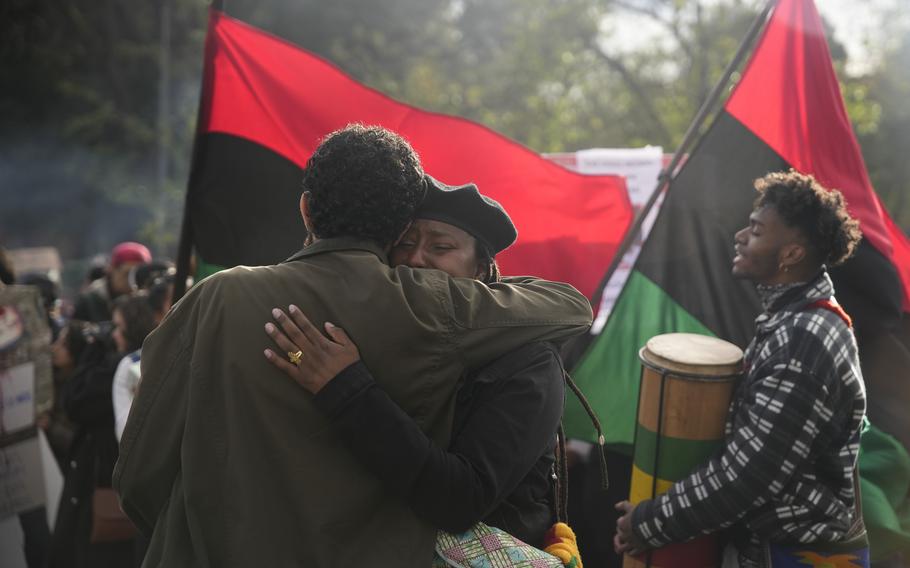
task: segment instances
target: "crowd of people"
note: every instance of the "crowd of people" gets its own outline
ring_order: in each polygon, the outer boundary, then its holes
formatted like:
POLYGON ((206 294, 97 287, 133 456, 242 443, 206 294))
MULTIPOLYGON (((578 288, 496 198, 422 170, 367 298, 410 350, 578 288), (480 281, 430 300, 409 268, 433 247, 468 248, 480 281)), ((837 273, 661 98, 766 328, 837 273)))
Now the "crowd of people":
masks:
POLYGON ((139 360, 143 341, 164 317, 171 305, 174 271, 171 262, 154 260, 148 248, 140 243, 123 242, 112 249, 106 267, 90 270, 83 287, 71 305, 62 302, 59 285, 46 275, 31 273, 17 275, 13 265, 7 261, 3 274, 3 283, 36 286, 41 293, 52 338, 51 353, 54 382, 53 409, 38 416, 36 422, 45 435, 63 476, 64 483, 52 532, 48 530, 44 510, 21 515, 26 547, 26 560, 29 567, 111 566, 124 567, 141 565, 145 545, 141 537, 106 540, 93 532, 93 497, 97 489, 110 487, 113 468, 118 458, 118 441, 140 381, 139 360))
MULTIPOLYGON (((544 566, 581 566, 575 536, 565 523, 565 449, 558 436, 567 380, 559 348, 589 328, 593 316, 587 299, 567 283, 501 275, 495 259, 519 234, 504 208, 471 185, 449 186, 426 174, 409 143, 384 128, 353 125, 327 136, 306 164, 299 210, 309 235, 302 249, 280 265, 229 269, 198 283, 171 309, 172 270, 135 242, 115 246, 105 274, 85 287, 68 322, 49 314, 56 335, 53 350, 58 400, 42 422, 66 477, 48 560, 49 566, 335 566, 461 566, 476 555, 494 554, 489 542, 508 548, 508 561, 544 566), (138 533, 110 541, 98 535, 99 489, 117 492, 114 508, 128 516, 138 533)), ((852 255, 861 235, 839 192, 826 190, 812 178, 792 171, 769 174, 755 182, 759 195, 747 227, 736 234, 732 275, 756 283, 764 304, 728 416, 724 442, 711 459, 653 499, 617 503, 617 525, 591 538, 613 543, 616 555, 635 555, 706 534, 724 532, 724 567, 799 566, 804 559, 838 554, 845 566, 869 566, 868 545, 858 504, 856 463, 866 398, 850 319, 836 303, 827 269, 852 255)))

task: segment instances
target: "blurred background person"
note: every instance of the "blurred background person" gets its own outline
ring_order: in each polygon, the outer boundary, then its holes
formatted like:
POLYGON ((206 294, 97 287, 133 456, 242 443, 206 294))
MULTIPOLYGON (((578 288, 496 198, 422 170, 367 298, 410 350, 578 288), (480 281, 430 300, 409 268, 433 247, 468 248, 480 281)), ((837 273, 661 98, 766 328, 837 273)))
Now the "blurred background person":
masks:
POLYGON ((114 300, 120 296, 130 293, 133 289, 129 277, 132 270, 141 265, 150 263, 152 259, 149 249, 140 243, 132 242, 123 242, 113 248, 105 277, 92 282, 85 291, 80 294, 76 302, 73 319, 98 322, 111 320, 111 313, 114 300))
POLYGON ((142 264, 137 266, 130 271, 129 278, 129 282, 133 290, 147 290, 163 279, 173 278, 176 272, 173 262, 166 260, 153 260, 148 263, 142 264))
POLYGON ((155 279, 148 288, 149 303, 155 313, 156 323, 160 323, 172 306, 174 283, 175 281, 173 272, 166 276, 160 277, 155 279))
MULTIPOLYGON (((75 430, 73 442, 64 465, 64 484, 52 541, 50 567, 113 567, 132 566, 137 563, 137 549, 134 538, 110 542, 92 542, 92 499, 96 489, 110 487, 113 468, 119 455, 115 427, 115 414, 112 394, 115 374, 122 361, 128 363, 131 359, 125 356, 137 351, 148 333, 155 327, 156 317, 145 291, 116 298, 112 310, 113 329, 102 324, 87 325, 83 328, 86 345, 70 377, 64 381, 61 392, 62 405, 75 430)), ((66 333, 73 333, 77 328, 71 325, 66 333)))
POLYGON ((89 343, 88 338, 91 334, 90 329, 96 325, 71 319, 61 330, 51 347, 52 364, 54 369, 54 382, 55 394, 54 405, 51 411, 39 419, 39 424, 45 432, 50 446, 62 470, 66 470, 66 462, 74 436, 74 426, 66 415, 61 394, 64 390, 67 381, 74 373, 89 343))
MULTIPOLYGON (((114 428, 116 438, 119 444, 134 399, 140 385, 141 377, 140 371, 141 345, 145 338, 161 321, 170 308, 173 285, 173 271, 148 282, 142 283, 149 288, 135 293, 127 299, 122 298, 117 301, 114 313, 114 339, 120 352, 127 353, 120 362, 115 372, 112 387, 112 399, 115 419, 114 428)), ((137 533, 135 544, 136 566, 141 565, 149 540, 137 533)))
POLYGON ((39 273, 28 273, 17 277, 16 284, 34 286, 39 290, 47 317, 47 322, 52 334, 52 340, 56 340, 65 323, 61 311, 60 287, 58 283, 51 279, 48 275, 39 273))
POLYGON ((86 272, 85 277, 79 292, 84 292, 95 281, 104 278, 107 270, 108 261, 106 256, 102 254, 96 254, 91 260, 88 268, 86 272))
MULTIPOLYGON (((141 349, 142 343, 147 335, 159 324, 166 310, 163 305, 153 306, 152 295, 147 291, 139 291, 128 297, 118 300, 114 312, 114 326, 113 337, 119 352, 125 354, 116 369, 112 385, 112 398, 115 421, 115 432, 118 443, 123 432, 132 402, 139 386, 141 349)), ((167 293, 163 282, 156 290, 155 301, 164 303, 167 293)))
MULTIPOLYGON (((73 427, 73 440, 63 464, 64 485, 61 495, 51 546, 49 567, 128 566, 132 558, 132 543, 90 543, 92 524, 92 497, 95 488, 104 484, 110 485, 111 470, 118 456, 116 440, 113 435, 113 410, 110 393, 114 370, 121 356, 114 349, 109 326, 96 323, 87 323, 83 326, 67 326, 67 334, 82 332, 85 345, 71 372, 62 382, 60 393, 60 403, 73 427)), ((67 363, 64 354, 62 363, 67 363)))

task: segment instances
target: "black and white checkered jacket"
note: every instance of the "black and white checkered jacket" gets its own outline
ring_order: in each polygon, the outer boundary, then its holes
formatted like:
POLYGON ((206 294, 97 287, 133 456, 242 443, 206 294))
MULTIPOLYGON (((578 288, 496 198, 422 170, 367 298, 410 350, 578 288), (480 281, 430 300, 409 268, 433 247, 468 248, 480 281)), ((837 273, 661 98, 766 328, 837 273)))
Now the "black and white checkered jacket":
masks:
POLYGON ((836 312, 812 305, 819 300, 833 300, 833 286, 825 270, 811 283, 761 291, 766 310, 756 320, 756 335, 745 353, 746 374, 733 394, 723 447, 708 462, 654 500, 642 502, 632 514, 633 531, 651 547, 658 547, 735 526, 742 566, 760 566, 762 542, 794 543, 833 542, 842 539, 851 526, 854 507, 853 473, 859 446, 859 437, 865 411, 865 393, 854 335, 847 323, 836 312))

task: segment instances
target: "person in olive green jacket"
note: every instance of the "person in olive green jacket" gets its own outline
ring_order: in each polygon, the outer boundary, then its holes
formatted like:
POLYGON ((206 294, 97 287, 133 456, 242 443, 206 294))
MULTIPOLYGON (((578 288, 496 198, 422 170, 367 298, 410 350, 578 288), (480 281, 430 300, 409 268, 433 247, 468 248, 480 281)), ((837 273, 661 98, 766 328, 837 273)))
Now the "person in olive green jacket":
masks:
POLYGON ((114 482, 125 512, 151 540, 144 567, 214 566, 429 566, 436 532, 357 463, 306 393, 261 356, 271 342, 260 326, 275 306, 298 305, 318 327, 329 321, 343 327, 357 343, 378 384, 441 446, 448 445, 456 386, 463 375, 532 340, 562 341, 589 328, 592 316, 587 299, 569 285, 525 277, 487 286, 471 279, 452 278, 440 271, 388 267, 387 251, 409 223, 423 193, 423 173, 416 155, 403 139, 379 127, 352 126, 327 136, 305 167, 301 212, 310 234, 310 244, 283 264, 264 267, 236 267, 199 282, 174 308, 143 346, 141 385, 124 432, 114 482))

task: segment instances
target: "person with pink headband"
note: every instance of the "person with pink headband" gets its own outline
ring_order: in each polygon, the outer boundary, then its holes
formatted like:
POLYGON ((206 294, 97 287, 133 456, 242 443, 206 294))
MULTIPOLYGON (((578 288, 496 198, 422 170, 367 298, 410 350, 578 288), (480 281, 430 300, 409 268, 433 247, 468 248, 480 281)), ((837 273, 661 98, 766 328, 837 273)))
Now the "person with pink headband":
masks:
POLYGON ((73 319, 93 322, 110 321, 113 302, 116 298, 132 291, 129 281, 129 273, 137 266, 151 262, 152 256, 149 250, 146 246, 136 242, 122 242, 112 249, 110 260, 105 277, 94 281, 79 297, 76 302, 73 319))

